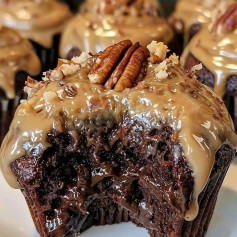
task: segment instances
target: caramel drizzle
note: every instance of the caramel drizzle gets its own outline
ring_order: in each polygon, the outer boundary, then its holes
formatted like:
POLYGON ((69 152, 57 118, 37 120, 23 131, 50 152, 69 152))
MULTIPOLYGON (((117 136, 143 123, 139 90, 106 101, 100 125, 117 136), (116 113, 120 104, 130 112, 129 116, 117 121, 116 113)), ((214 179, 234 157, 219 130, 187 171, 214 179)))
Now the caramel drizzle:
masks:
POLYGON ((161 8, 156 0, 118 0, 114 1, 106 0, 87 0, 85 4, 85 10, 93 14, 106 15, 106 14, 123 15, 140 16, 144 15, 151 16, 158 16, 158 10, 161 8))
POLYGON ((47 48, 51 47, 53 43, 53 39, 55 35, 61 33, 65 25, 66 21, 70 18, 71 14, 67 5, 53 0, 43 0, 39 1, 29 0, 23 0, 19 1, 10 1, 6 4, 0 4, 0 23, 8 27, 12 28, 17 29, 24 38, 30 39, 34 41, 47 48))
POLYGON ((211 22, 212 18, 212 11, 222 3, 226 5, 227 6, 231 4, 232 3, 236 2, 236 0, 223 0, 225 1, 219 0, 213 0, 209 1, 205 0, 202 1, 198 0, 188 1, 190 0, 179 0, 176 5, 175 11, 173 15, 176 19, 180 19, 183 21, 184 25, 184 31, 185 41, 187 42, 189 35, 189 30, 192 24, 195 23, 199 23, 203 25, 207 25, 211 22))
POLYGON ((185 49, 183 53, 182 58, 183 64, 185 62, 189 53, 190 53, 208 69, 215 76, 214 91, 216 94, 222 97, 225 95, 225 91, 228 78, 233 75, 237 75, 237 39, 236 22, 237 16, 236 14, 237 4, 234 4, 229 7, 227 11, 216 20, 210 32, 207 26, 206 26, 191 40, 185 49), (221 32, 217 32, 219 27, 221 27, 221 32))
POLYGON ((73 20, 69 22, 62 35, 60 45, 60 56, 65 59, 71 48, 77 48, 83 51, 95 53, 103 50, 113 44, 129 38, 134 43, 138 41, 143 45, 148 45, 152 40, 161 41, 167 44, 172 40, 173 36, 172 31, 166 21, 158 17, 144 16, 139 17, 129 16, 121 16, 105 15, 102 17, 94 15, 90 13, 76 15, 73 20))
POLYGON ((32 45, 26 40, 21 38, 19 34, 15 31, 7 28, 3 26, 0 30, 0 87, 5 93, 8 98, 12 99, 15 95, 15 78, 18 71, 24 71, 32 75, 37 75, 40 71, 41 67, 40 62, 38 58, 33 49, 32 45))
MULTIPOLYGON (((47 134, 53 129, 62 132, 67 132, 76 138, 76 134, 80 129, 80 122, 85 119, 101 117, 108 118, 112 116, 119 123, 126 113, 133 120, 140 120, 148 132, 153 128, 159 128, 163 126, 171 126, 175 132, 177 141, 183 148, 184 154, 193 170, 195 178, 195 184, 192 203, 190 208, 186 213, 186 220, 193 220, 198 212, 198 196, 206 185, 215 159, 215 154, 222 144, 227 142, 236 148, 237 138, 232 127, 230 118, 223 102, 208 89, 196 80, 188 77, 180 66, 174 65, 168 68, 167 78, 156 79, 156 68, 160 65, 148 63, 146 75, 143 81, 139 83, 135 87, 118 92, 107 88, 100 84, 92 84, 88 78, 89 73, 92 68, 98 70, 96 59, 102 55, 87 60, 84 66, 70 63, 72 69, 78 66, 77 71, 71 70, 71 75, 64 77, 59 76, 59 80, 48 81, 40 86, 35 94, 19 106, 17 110, 9 132, 3 142, 0 153, 0 165, 4 176, 12 187, 19 188, 16 179, 10 168, 10 164, 15 160, 24 155, 40 155, 50 145, 47 141, 47 134)), ((123 42, 123 48, 125 44, 132 45, 128 42, 123 42)), ((59 68, 63 69, 61 64, 59 68)))

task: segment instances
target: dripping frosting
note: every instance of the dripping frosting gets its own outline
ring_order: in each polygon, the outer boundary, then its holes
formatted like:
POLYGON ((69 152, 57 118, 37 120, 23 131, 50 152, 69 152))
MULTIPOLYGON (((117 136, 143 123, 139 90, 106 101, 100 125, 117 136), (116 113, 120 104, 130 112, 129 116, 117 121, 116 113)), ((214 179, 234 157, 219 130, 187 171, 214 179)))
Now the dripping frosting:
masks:
POLYGON ((20 71, 24 71, 32 75, 37 75, 40 71, 41 67, 40 62, 34 51, 32 46, 28 40, 22 38, 15 30, 8 28, 0 26, 0 89, 3 90, 8 98, 13 98, 15 95, 15 79, 16 73, 20 71))
MULTIPOLYGON (((134 42, 138 41, 145 45, 149 44, 153 40, 162 41, 167 44, 172 40, 173 36, 172 31, 164 19, 162 19, 154 15, 140 14, 136 13, 132 14, 130 10, 130 14, 126 15, 123 14, 119 11, 116 13, 111 14, 95 13, 99 1, 93 1, 93 3, 87 1, 85 6, 86 12, 77 14, 69 23, 63 32, 60 44, 60 57, 66 58, 69 51, 73 48, 77 48, 83 51, 88 51, 94 53, 103 50, 107 47, 122 40, 129 38, 134 42)), ((151 1, 143 1, 148 5, 151 1)))
MULTIPOLYGON (((233 75, 237 75, 237 29, 235 29, 231 32, 227 33, 223 33, 221 28, 225 27, 220 24, 214 32, 213 29, 213 24, 208 25, 204 26, 202 30, 191 40, 185 49, 183 53, 182 58, 183 63, 185 63, 187 58, 190 53, 209 70, 213 74, 215 78, 214 87, 214 92, 218 95, 222 97, 225 95, 225 92, 228 78, 233 75)), ((236 8, 237 10, 237 6, 235 3, 236 8)), ((229 7, 234 6, 233 4, 229 7)))
POLYGON ((197 201, 199 195, 207 183, 215 160, 215 154, 224 142, 236 147, 237 138, 233 130, 231 120, 222 100, 194 78, 189 78, 179 64, 177 57, 173 56, 158 63, 148 62, 147 73, 143 81, 133 88, 118 92, 108 89, 101 85, 91 83, 87 76, 92 64, 96 61, 97 57, 83 54, 81 58, 77 58, 72 61, 61 60, 57 69, 52 71, 43 81, 30 87, 29 98, 21 103, 17 110, 9 131, 3 142, 0 153, 0 166, 5 178, 12 187, 20 188, 10 168, 10 163, 24 155, 39 155, 50 146, 47 140, 47 134, 53 129, 62 132, 67 132, 75 136, 80 126, 80 121, 101 116, 105 118, 112 115, 119 123, 126 113, 131 119, 140 121, 145 125, 145 129, 162 126, 160 122, 173 128, 177 136, 177 140, 183 148, 184 154, 192 168, 195 182, 192 205, 186 213, 186 220, 193 220, 199 211, 197 201))
POLYGON ((208 24, 211 22, 212 18, 212 11, 218 7, 224 8, 234 2, 236 2, 236 0, 191 0, 193 1, 185 0, 179 0, 176 5, 175 11, 173 15, 175 19, 181 19, 184 25, 184 29, 185 39, 188 39, 188 36, 189 30, 192 24, 196 23, 200 23, 203 25, 208 24))
POLYGON ((0 22, 4 25, 18 30, 24 38, 27 38, 34 41, 47 48, 51 46, 53 42, 53 37, 57 34, 61 33, 65 25, 65 21, 70 17, 70 13, 69 9, 67 5, 53 0, 42 0, 38 1, 30 0, 19 0, 6 3, 0 3, 0 22))

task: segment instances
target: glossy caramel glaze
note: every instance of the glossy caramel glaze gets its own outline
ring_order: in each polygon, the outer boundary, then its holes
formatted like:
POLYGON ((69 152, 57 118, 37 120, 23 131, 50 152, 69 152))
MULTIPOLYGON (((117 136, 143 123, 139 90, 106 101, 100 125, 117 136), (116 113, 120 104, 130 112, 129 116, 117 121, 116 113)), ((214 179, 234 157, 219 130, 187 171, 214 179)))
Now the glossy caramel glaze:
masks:
POLYGON ((77 48, 82 51, 86 51, 94 53, 98 52, 115 43, 128 38, 135 42, 139 41, 141 44, 146 45, 153 40, 162 41, 167 44, 172 40, 173 36, 172 31, 164 19, 162 19, 156 16, 157 10, 153 10, 158 8, 156 1, 139 1, 143 3, 138 10, 132 6, 128 7, 128 12, 124 13, 124 4, 122 4, 120 10, 110 12, 105 14, 103 10, 102 10, 98 12, 98 8, 103 9, 103 1, 87 1, 84 7, 85 11, 76 15, 69 23, 63 32, 60 45, 60 56, 65 59, 72 48, 77 48), (152 14, 149 13, 149 9, 151 9, 152 14))
POLYGON ((10 164, 15 160, 24 155, 39 155, 50 145, 47 141, 47 134, 53 129, 62 132, 67 132, 73 136, 76 143, 78 130, 81 126, 80 122, 89 118, 107 118, 114 117, 119 123, 126 113, 132 120, 141 122, 145 128, 145 133, 154 128, 158 129, 165 125, 171 126, 175 133, 174 139, 182 146, 184 154, 192 168, 195 181, 192 205, 186 214, 186 220, 193 220, 198 212, 197 198, 207 183, 215 158, 216 153, 223 143, 227 143, 234 147, 237 143, 237 138, 233 130, 232 123, 223 101, 195 79, 189 78, 180 66, 176 63, 167 64, 166 77, 160 77, 159 71, 160 65, 149 63, 147 67, 147 74, 143 81, 133 88, 118 92, 108 89, 101 85, 91 83, 87 77, 89 70, 97 57, 89 57, 85 63, 72 63, 64 60, 60 62, 59 70, 54 70, 44 82, 34 84, 36 89, 29 93, 30 98, 22 103, 18 108, 9 131, 1 147, 0 160, 1 168, 6 179, 13 188, 20 188, 10 168, 10 164))
POLYGON ((30 39, 47 48, 51 46, 53 42, 53 37, 61 32, 65 25, 66 21, 71 15, 68 6, 53 0, 42 0, 38 1, 30 0, 19 0, 15 1, 10 1, 6 4, 0 2, 0 22, 4 25, 18 30, 24 38, 30 39))
POLYGON ((237 1, 235 0, 191 0, 193 1, 187 0, 179 0, 176 5, 175 11, 174 11, 173 15, 175 19, 177 19, 182 20, 182 21, 184 25, 184 34, 186 41, 188 38, 189 30, 192 24, 197 23, 199 23, 203 25, 208 24, 211 22, 212 18, 213 9, 215 9, 221 5, 221 8, 225 8, 232 3, 237 1))
MULTIPOLYGON (((203 28, 189 43, 185 49, 182 56, 182 60, 185 65, 187 56, 191 53, 196 59, 200 62, 213 74, 215 78, 214 87, 214 92, 218 95, 222 97, 225 95, 226 87, 228 78, 231 76, 237 75, 237 28, 232 31, 233 32, 223 33, 221 29, 226 26, 220 25, 217 27, 217 31, 213 31, 212 24, 208 26, 203 26, 203 28)), ((236 9, 237 11, 237 4, 236 9)))
POLYGON ((100 0, 86 0, 82 8, 82 11, 91 12, 89 13, 95 14, 99 14, 103 15, 107 14, 122 15, 130 15, 134 16, 149 15, 156 16, 159 14, 160 6, 157 0, 137 0, 133 1, 127 0, 118 0, 114 1, 100 0))
POLYGON ((0 89, 5 92, 6 97, 10 98, 14 98, 15 94, 15 81, 16 73, 20 71, 24 71, 32 75, 37 75, 40 71, 41 67, 40 62, 37 56, 34 51, 32 46, 28 40, 22 38, 15 30, 8 28, 0 26, 0 89))

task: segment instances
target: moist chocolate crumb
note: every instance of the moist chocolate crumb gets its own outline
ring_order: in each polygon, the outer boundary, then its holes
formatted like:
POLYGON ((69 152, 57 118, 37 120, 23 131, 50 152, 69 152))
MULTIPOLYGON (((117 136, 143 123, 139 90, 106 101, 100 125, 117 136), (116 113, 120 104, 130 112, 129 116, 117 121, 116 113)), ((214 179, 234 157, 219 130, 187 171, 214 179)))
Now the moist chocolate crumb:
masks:
MULTIPOLYGON (((78 130, 78 138, 76 142, 68 133, 62 133, 52 130, 48 135, 48 142, 52 145, 40 156, 25 156, 18 159, 11 164, 11 168, 17 177, 29 206, 34 220, 38 230, 42 236, 75 236, 93 225, 100 225, 124 222, 131 220, 137 225, 147 228, 151 236, 180 237, 183 230, 189 223, 184 222, 184 215, 190 204, 194 183, 192 170, 183 154, 182 147, 172 139, 174 133, 172 128, 168 126, 148 130, 138 121, 133 121, 126 115, 121 123, 117 124, 114 119, 110 121, 100 118, 101 126, 97 127, 98 119, 83 121, 81 126, 78 130)), ((228 146, 224 146, 217 153, 217 158, 213 169, 212 176, 217 176, 227 168, 234 151, 228 146)))

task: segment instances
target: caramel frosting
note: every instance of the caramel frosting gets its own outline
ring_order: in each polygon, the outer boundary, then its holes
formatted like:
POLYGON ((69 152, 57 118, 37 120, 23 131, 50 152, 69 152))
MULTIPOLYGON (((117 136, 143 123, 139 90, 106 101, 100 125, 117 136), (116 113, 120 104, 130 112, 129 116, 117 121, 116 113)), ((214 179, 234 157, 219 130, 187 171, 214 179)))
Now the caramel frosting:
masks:
POLYGON ((221 8, 225 8, 232 3, 236 2, 236 0, 191 0, 193 1, 187 0, 179 0, 176 5, 175 11, 173 14, 174 18, 182 20, 184 25, 184 33, 186 37, 187 37, 190 27, 193 23, 209 24, 211 22, 213 14, 213 9, 218 8, 221 4, 221 8))
POLYGON ((113 1, 107 0, 86 0, 84 5, 83 7, 83 11, 89 12, 93 14, 103 14, 101 15, 107 14, 122 15, 127 14, 125 15, 139 16, 144 15, 157 16, 160 8, 158 1, 154 0, 137 0, 133 1, 129 0, 111 0, 113 1))
POLYGON ((213 165, 216 153, 223 143, 227 143, 234 147, 237 143, 237 138, 232 127, 232 123, 223 101, 208 88, 200 83, 194 78, 188 77, 180 65, 178 58, 174 54, 166 59, 164 53, 167 48, 162 44, 157 44, 153 42, 148 48, 151 52, 145 78, 133 88, 127 88, 120 92, 109 89, 100 84, 93 84, 90 80, 99 79, 89 72, 95 63, 100 65, 102 56, 91 56, 85 53, 71 61, 60 60, 58 67, 54 70, 47 73, 43 81, 38 83, 30 78, 27 89, 29 98, 21 103, 17 110, 9 131, 2 144, 0 152, 0 166, 4 176, 9 184, 15 188, 19 188, 17 181, 10 168, 11 163, 22 156, 29 155, 41 155, 50 145, 47 140, 47 134, 53 129, 71 134, 76 142, 78 133, 82 126, 83 120, 101 118, 115 118, 119 124, 126 113, 133 120, 141 121, 144 126, 144 132, 164 126, 169 126, 173 128, 177 142, 181 144, 184 154, 192 168, 195 181, 192 204, 186 215, 186 220, 193 220, 198 212, 198 197, 208 181, 213 165), (159 47, 158 51, 155 47, 159 47))
POLYGON ((94 53, 98 52, 113 44, 125 39, 129 38, 134 42, 138 41, 142 43, 140 44, 146 45, 153 40, 162 41, 167 44, 172 40, 173 35, 172 31, 166 22, 166 21, 160 18, 151 16, 142 16, 138 17, 134 16, 127 16, 121 15, 116 17, 113 15, 97 15, 90 13, 85 13, 83 14, 79 14, 73 18, 73 20, 68 24, 63 33, 61 38, 60 49, 60 57, 66 58, 69 51, 74 47, 78 48, 82 51, 86 51, 94 53))
MULTIPOLYGON (((193 38, 189 43, 185 49, 183 53, 182 58, 183 63, 185 63, 187 57, 190 53, 199 61, 215 76, 214 91, 216 94, 222 97, 225 95, 225 91, 228 78, 233 75, 237 75, 237 28, 236 30, 237 25, 234 24, 235 28, 231 30, 233 31, 224 33, 222 29, 226 27, 220 22, 218 26, 210 24, 210 27, 206 26, 196 35, 193 38)), ((237 3, 230 6, 229 9, 234 5, 237 13, 237 3)), ((227 21, 226 25, 230 26, 230 21, 227 21)), ((229 10, 226 11, 228 14, 229 10)), ((229 16, 231 19, 232 15, 229 16)), ((219 18, 218 17, 217 22, 219 18)))
POLYGON ((37 1, 33 0, 17 0, 15 1, 10 1, 4 4, 0 2, 0 23, 11 28, 17 29, 21 34, 25 38, 30 39, 34 41, 47 48, 51 47, 53 42, 53 37, 57 34, 61 33, 65 25, 66 20, 70 17, 70 13, 69 9, 67 5, 53 0, 41 0, 37 1))
POLYGON ((4 27, 0 27, 0 89, 3 90, 8 98, 14 98, 15 94, 15 79, 16 73, 20 71, 24 71, 32 75, 37 75, 40 71, 41 67, 40 62, 37 56, 34 51, 32 46, 28 40, 22 38, 15 30, 8 28, 4 27))

